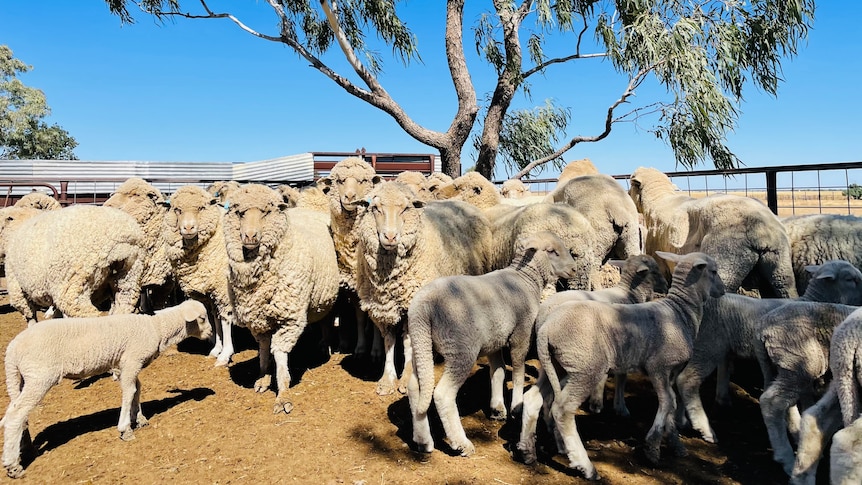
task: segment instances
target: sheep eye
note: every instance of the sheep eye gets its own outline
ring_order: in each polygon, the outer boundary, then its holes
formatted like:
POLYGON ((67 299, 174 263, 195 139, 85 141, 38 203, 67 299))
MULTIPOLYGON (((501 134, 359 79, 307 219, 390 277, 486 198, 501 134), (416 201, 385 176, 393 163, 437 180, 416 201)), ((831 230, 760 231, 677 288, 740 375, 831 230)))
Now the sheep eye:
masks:
POLYGON ((182 213, 182 209, 178 207, 176 207, 173 209, 176 214, 180 214, 182 213))

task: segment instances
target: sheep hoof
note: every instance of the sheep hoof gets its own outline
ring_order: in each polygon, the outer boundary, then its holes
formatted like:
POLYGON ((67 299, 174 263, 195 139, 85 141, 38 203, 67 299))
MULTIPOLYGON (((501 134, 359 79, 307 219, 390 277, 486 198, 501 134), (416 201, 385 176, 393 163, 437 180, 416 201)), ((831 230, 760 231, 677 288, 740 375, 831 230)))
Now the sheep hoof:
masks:
POLYGON ((220 358, 215 362, 214 367, 218 368, 219 367, 227 367, 230 363, 231 360, 229 356, 225 358, 220 358))
POLYGON ((496 421, 506 421, 507 417, 507 413, 505 409, 492 409, 489 415, 489 419, 496 421))
POLYGON ((145 418, 142 416, 136 420, 136 428, 141 428, 149 425, 149 421, 145 418))
POLYGON ((603 402, 600 400, 595 400, 597 401, 590 400, 589 404, 589 408, 590 412, 595 414, 599 414, 602 412, 603 408, 603 402))
POLYGON ((19 464, 16 464, 7 466, 6 467, 7 476, 14 479, 20 478, 24 475, 24 471, 23 467, 19 464))
POLYGON ((220 346, 218 347, 214 347, 210 352, 208 355, 210 357, 218 357, 222 350, 220 346))
POLYGON ((377 383, 376 393, 381 396, 389 395, 394 394, 395 388, 392 382, 387 380, 385 381, 381 381, 377 383))
POLYGON ((122 431, 120 435, 120 439, 124 441, 130 441, 135 439, 134 433, 131 429, 127 429, 127 430, 122 431))
POLYGON ((732 407, 732 401, 730 397, 728 396, 716 396, 715 401, 717 405, 726 408, 732 407))
POLYGON ((469 440, 463 443, 454 447, 455 450, 459 452, 460 456, 465 457, 469 457, 475 453, 475 447, 469 440))
POLYGON ((537 456, 535 446, 522 441, 517 443, 513 454, 516 461, 519 461, 525 464, 530 465, 534 464, 537 460, 537 456))
POLYGON ((277 414, 282 413, 289 414, 292 410, 294 406, 291 402, 287 401, 281 402, 277 400, 273 408, 273 414, 277 414))
POLYGON ((657 465, 660 460, 660 450, 659 446, 646 445, 645 452, 646 457, 653 465, 657 465))
POLYGON ((266 375, 261 377, 255 382, 254 386, 254 390, 259 393, 267 392, 269 390, 271 383, 271 375, 266 375))

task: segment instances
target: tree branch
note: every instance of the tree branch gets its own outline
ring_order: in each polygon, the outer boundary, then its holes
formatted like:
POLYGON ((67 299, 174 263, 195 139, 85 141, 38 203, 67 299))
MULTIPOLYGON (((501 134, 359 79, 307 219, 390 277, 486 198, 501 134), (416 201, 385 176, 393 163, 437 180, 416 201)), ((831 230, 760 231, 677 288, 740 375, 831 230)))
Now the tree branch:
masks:
POLYGON ((552 154, 529 163, 520 171, 511 178, 519 179, 526 175, 533 169, 559 157, 576 145, 583 142, 597 142, 607 137, 610 133, 614 122, 618 121, 613 118, 614 110, 629 99, 628 98, 634 94, 634 90, 643 82, 647 74, 655 69, 656 66, 651 66, 640 69, 630 81, 622 95, 608 108, 605 120, 604 130, 600 134, 593 136, 578 136, 574 137, 562 147, 552 154))
POLYGON ((535 73, 542 71, 549 66, 554 64, 567 62, 576 59, 596 58, 607 57, 607 53, 583 54, 579 54, 578 53, 568 56, 549 59, 524 72, 522 76, 525 79, 535 73))

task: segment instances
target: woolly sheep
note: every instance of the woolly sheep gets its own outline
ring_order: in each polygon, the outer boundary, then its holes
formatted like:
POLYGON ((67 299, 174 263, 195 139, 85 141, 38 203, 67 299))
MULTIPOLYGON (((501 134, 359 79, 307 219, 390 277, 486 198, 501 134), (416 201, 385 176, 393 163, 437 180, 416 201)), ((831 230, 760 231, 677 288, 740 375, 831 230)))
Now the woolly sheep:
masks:
POLYGON ((37 309, 53 306, 66 317, 82 317, 99 316, 99 311, 93 304, 112 291, 113 301, 110 313, 133 313, 140 293, 140 280, 143 264, 142 231, 132 217, 122 211, 107 207, 79 205, 42 213, 23 222, 8 240, 6 251, 6 272, 10 303, 22 314, 29 324, 35 323, 37 309))
POLYGON ((231 192, 239 188, 242 185, 237 181, 216 181, 209 185, 206 190, 215 197, 219 202, 219 204, 223 204, 229 200, 231 192))
POLYGON ((254 386, 256 392, 266 392, 270 386, 272 378, 269 368, 271 354, 275 362, 277 395, 273 411, 289 413, 294 408, 287 395, 291 380, 288 368, 288 356, 306 325, 323 319, 331 310, 338 292, 339 276, 333 244, 328 228, 316 212, 305 209, 288 209, 277 190, 259 184, 247 184, 231 194, 230 207, 223 219, 225 244, 229 260, 229 287, 237 323, 248 328, 259 344, 260 376, 254 386))
POLYGON ((29 413, 38 405, 49 390, 64 378, 79 379, 110 372, 117 375, 122 391, 122 404, 117 428, 123 441, 134 439, 133 424, 138 428, 148 424, 140 406, 141 383, 138 377, 140 371, 154 360, 163 351, 188 337, 209 338, 210 326, 205 308, 200 302, 187 301, 177 306, 162 310, 154 315, 117 315, 87 318, 72 318, 46 321, 21 331, 7 346, 5 360, 6 385, 10 403, 0 424, 4 427, 3 465, 11 478, 19 478, 25 473, 20 463, 20 446, 32 447, 27 425, 29 413))
POLYGON ((144 237, 142 244, 145 250, 143 261, 144 267, 139 286, 144 290, 142 311, 149 312, 154 304, 151 297, 156 288, 166 284, 171 273, 171 266, 165 254, 165 247, 162 237, 164 216, 167 209, 164 205, 165 198, 161 192, 155 187, 141 178, 133 177, 123 182, 103 205, 119 209, 131 215, 137 222, 143 230, 144 237))
MULTIPOLYGON (((433 396, 437 411, 443 423, 449 445, 464 457, 475 453, 475 447, 465 435, 456 403, 456 394, 470 374, 478 357, 484 355, 489 356, 491 380, 491 410, 493 419, 506 419, 506 409, 503 396, 505 373, 502 350, 509 346, 512 363, 513 394, 523 394, 525 362, 543 289, 558 278, 570 278, 576 269, 575 263, 562 241, 551 232, 539 232, 519 238, 513 261, 505 268, 477 276, 460 275, 437 278, 426 285, 416 293, 408 309, 408 330, 412 347, 415 372, 409 379, 408 395, 413 419, 413 438, 422 452, 431 452, 434 446, 427 414, 433 396), (439 382, 435 388, 433 349, 443 356, 445 368, 439 382)), ((522 399, 515 397, 512 405, 522 399)))
POLYGON ((822 263, 829 260, 840 259, 848 261, 858 268, 862 269, 862 218, 851 215, 823 214, 810 214, 783 218, 782 222, 787 232, 791 245, 791 258, 796 280, 796 286, 799 293, 803 293, 811 276, 803 269, 806 265, 822 263))
POLYGON ((23 222, 30 218, 42 213, 42 210, 31 207, 22 207, 13 206, 0 209, 0 265, 4 265, 5 261, 6 247, 11 236, 23 222))
POLYGON ((571 161, 564 167, 557 181, 557 186, 560 187, 564 185, 568 180, 584 175, 592 175, 601 173, 598 170, 589 158, 571 161))
POLYGON ((329 196, 321 189, 315 185, 310 185, 304 186, 298 189, 285 184, 282 184, 275 188, 282 196, 283 200, 290 208, 297 207, 309 209, 325 214, 325 221, 329 224, 330 211, 329 200, 329 196))
POLYGON ((762 297, 798 297, 790 257, 790 241, 780 221, 763 203, 749 197, 721 194, 695 199, 678 191, 665 174, 653 168, 640 167, 632 174, 629 193, 644 218, 646 229, 644 252, 651 254, 658 250, 682 254, 696 250, 718 257, 720 274, 729 291, 736 292, 746 283, 756 285, 762 297))
MULTIPOLYGON (((680 425, 684 423, 685 411, 692 426, 707 442, 716 443, 716 438, 704 411, 699 392, 702 382, 717 368, 716 402, 725 406, 730 405, 728 362, 733 358, 755 359, 755 337, 759 320, 770 311, 792 300, 784 299, 761 299, 735 294, 728 294, 707 303, 690 361, 678 377, 676 383, 683 406, 679 408, 680 425)), ((827 261, 821 265, 810 265, 806 268, 813 278, 805 293, 795 301, 810 301, 862 305, 862 273, 847 261, 827 261)))
POLYGON ((199 299, 214 308, 215 344, 209 355, 216 358, 216 366, 228 365, 234 350, 231 331, 234 320, 234 313, 228 290, 228 259, 225 247, 223 223, 223 210, 215 197, 205 190, 195 185, 185 185, 175 191, 168 202, 170 207, 164 217, 166 254, 172 266, 172 270, 181 290, 190 297, 199 299))
MULTIPOLYGON (((543 322, 554 309, 568 302, 590 300, 624 304, 646 302, 666 293, 668 289, 666 281, 653 257, 646 255, 634 255, 624 261, 612 260, 612 265, 622 264, 620 280, 614 287, 591 291, 577 290, 562 291, 546 297, 540 306, 536 321, 543 322)), ((543 378, 525 394, 524 400, 531 409, 536 410, 541 406, 543 396, 551 396, 552 390, 547 380, 543 378)), ((614 409, 618 415, 628 416, 629 412, 625 405, 624 395, 626 372, 616 372, 615 377, 614 409)), ((597 385, 590 397, 589 407, 592 412, 599 413, 603 408, 603 401, 606 379, 602 379, 597 385)), ((513 398, 513 409, 518 405, 513 398)))
POLYGON ((398 173, 394 179, 395 181, 403 183, 412 189, 420 199, 426 201, 433 200, 430 193, 427 190, 427 179, 425 175, 418 171, 403 171, 398 173))
POLYGON ((822 394, 818 387, 829 368, 830 341, 834 328, 859 307, 839 304, 802 301, 790 301, 764 315, 758 323, 755 338, 755 352, 763 374, 765 386, 760 398, 760 406, 773 451, 773 457, 790 476, 794 465, 794 453, 788 438, 788 430, 794 435, 798 434, 800 418, 793 405, 812 403, 822 394))
POLYGON ((824 449, 842 425, 841 410, 839 404, 834 379, 824 394, 816 403, 805 410, 801 417, 799 426, 797 448, 789 483, 797 485, 814 485, 816 481, 817 469, 824 449))
MULTIPOLYGON (((489 269, 491 230, 490 223, 478 209, 460 201, 438 201, 426 203, 418 198, 408 186, 389 180, 377 186, 368 195, 368 207, 359 222, 357 254, 358 258, 357 287, 361 307, 369 316, 384 337, 385 355, 384 372, 377 384, 377 394, 384 395, 394 392, 397 378, 394 353, 398 325, 406 315, 409 304, 418 289, 438 277, 462 274, 476 275, 486 273, 489 269)), ((412 354, 410 350, 409 334, 404 332, 405 365, 399 390, 406 389, 412 354)))
POLYGON ((500 188, 500 192, 503 197, 509 199, 520 199, 531 195, 529 188, 519 179, 509 179, 504 181, 500 188))
MULTIPOLYGON (((568 455, 570 468, 576 469, 589 479, 599 478, 576 430, 575 415, 579 407, 611 369, 623 370, 638 369, 647 373, 657 394, 659 404, 655 419, 646 439, 646 456, 653 464, 659 461, 661 440, 666 434, 676 455, 685 455, 685 449, 678 436, 674 421, 675 399, 671 381, 688 360, 706 299, 722 296, 725 289, 717 271, 717 264, 710 256, 698 252, 680 256, 672 253, 658 252, 658 256, 677 262, 667 297, 645 303, 631 304, 616 304, 593 301, 565 303, 550 313, 544 322, 537 322, 537 349, 542 368, 554 391, 551 413, 562 442, 561 450, 568 455), (561 381, 555 368, 565 370, 565 379, 561 381)), ((535 462, 535 429, 538 412, 524 407, 521 437, 517 449, 526 463, 535 462)))
POLYGON ((478 172, 471 171, 461 175, 439 189, 439 193, 445 198, 465 201, 483 210, 500 211, 505 211, 515 207, 541 202, 544 200, 544 196, 533 196, 517 199, 504 198, 498 189, 493 183, 478 172))
POLYGON ((633 255, 641 253, 640 230, 637 208, 620 184, 610 176, 601 174, 577 176, 560 185, 547 197, 548 201, 567 204, 581 212, 593 226, 598 246, 602 248, 599 254, 603 263, 609 259, 625 259, 633 255))
POLYGON ((830 451, 830 483, 834 485, 857 485, 862 482, 862 419, 858 419, 833 435, 830 451))
POLYGON ((432 199, 437 200, 442 200, 446 198, 440 193, 440 187, 453 181, 452 177, 442 172, 432 172, 427 178, 426 183, 426 187, 432 199))
POLYGON ((39 192, 34 191, 23 196, 13 205, 16 207, 29 207, 40 210, 56 210, 62 207, 60 203, 52 196, 39 192))
MULTIPOLYGON (((352 305, 357 324, 357 340, 354 354, 361 355, 368 353, 366 337, 366 315, 359 307, 356 289, 357 255, 358 236, 356 227, 365 207, 361 202, 370 190, 383 180, 371 165, 359 157, 348 157, 336 163, 327 177, 318 180, 318 185, 329 197, 331 225, 331 232, 337 257, 337 262, 340 273, 340 285, 343 298, 349 301, 352 305)), ((372 352, 372 357, 381 358, 383 350, 378 342, 376 352, 372 352)))

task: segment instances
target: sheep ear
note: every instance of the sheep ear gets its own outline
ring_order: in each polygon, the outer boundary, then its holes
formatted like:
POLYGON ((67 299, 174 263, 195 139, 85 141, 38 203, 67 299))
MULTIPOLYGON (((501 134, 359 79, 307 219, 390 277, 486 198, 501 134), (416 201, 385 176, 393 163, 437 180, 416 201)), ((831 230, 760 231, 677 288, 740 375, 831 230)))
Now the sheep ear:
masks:
POLYGON ((655 254, 666 261, 672 262, 676 263, 680 261, 681 257, 679 254, 662 251, 656 251, 655 254))
POLYGON ((816 275, 816 279, 835 279, 837 276, 835 272, 834 268, 830 268, 823 265, 808 265, 804 267, 806 271, 813 275, 816 275))
POLYGON ((218 199, 216 197, 212 197, 209 202, 209 205, 214 205, 218 203, 218 199))
POLYGON ((454 183, 449 182, 442 185, 436 190, 445 198, 450 198, 454 196, 457 192, 454 183))
POLYGON ((640 263, 636 269, 636 273, 640 274, 645 273, 649 273, 650 269, 648 265, 644 263, 640 263))
MULTIPOLYGON (((623 268, 626 262, 625 260, 611 259, 607 261, 607 265, 608 264, 617 268, 623 268)), ((640 271, 640 268, 638 268, 638 271, 640 271)))
POLYGON ((472 189, 475 194, 478 195, 482 193, 482 188, 478 186, 474 186, 472 189))
POLYGON ((356 205, 361 207, 366 208, 371 205, 371 199, 372 198, 369 197, 362 199, 356 201, 356 205))
POLYGON ((162 200, 164 201, 157 202, 157 205, 159 205, 163 207, 170 208, 171 204, 169 197, 168 199, 162 200))
POLYGON ((199 310, 198 305, 182 305, 181 310, 182 316, 186 322, 192 322, 202 317, 202 316, 199 310))
POLYGON ((371 179, 372 185, 376 186, 377 185, 383 182, 383 178, 379 175, 374 175, 371 179))
POLYGON ((422 208, 425 206, 425 202, 419 199, 416 199, 412 200, 412 206, 415 208, 422 208))
POLYGON ((290 208, 290 205, 282 201, 276 205, 278 211, 283 212, 290 208))
POLYGON ((332 179, 329 177, 323 177, 318 179, 316 183, 318 187, 320 187, 324 194, 328 194, 332 188, 332 179))

